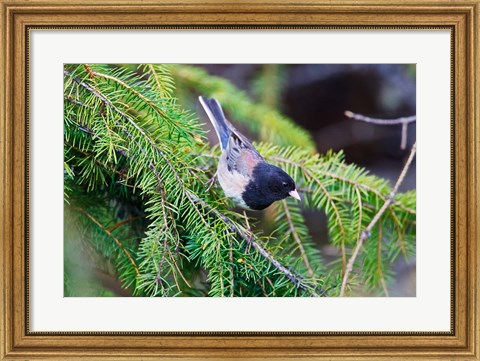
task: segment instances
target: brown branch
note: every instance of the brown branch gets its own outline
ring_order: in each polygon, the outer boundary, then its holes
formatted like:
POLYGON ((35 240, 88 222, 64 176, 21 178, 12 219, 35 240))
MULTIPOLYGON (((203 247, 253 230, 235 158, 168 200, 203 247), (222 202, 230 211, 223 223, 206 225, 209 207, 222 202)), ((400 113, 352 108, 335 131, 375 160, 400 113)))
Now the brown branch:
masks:
POLYGON ((122 250, 125 255, 126 255, 130 262, 133 266, 138 277, 139 275, 140 277, 140 273, 138 269, 134 260, 129 252, 117 238, 95 218, 88 212, 85 209, 81 208, 74 208, 77 210, 82 212, 83 213, 93 222, 109 236, 122 250))
POLYGON ((380 222, 379 227, 377 241, 377 264, 380 281, 386 297, 389 297, 388 289, 386 285, 385 279, 383 274, 381 258, 382 254, 382 225, 380 222))
POLYGON ((353 268, 354 263, 364 242, 370 235, 373 228, 393 201, 395 196, 398 191, 399 187, 403 181, 416 153, 416 143, 414 143, 409 156, 405 164, 399 177, 396 182, 394 187, 388 198, 369 224, 362 232, 361 236, 359 239, 352 255, 348 262, 345 274, 344 274, 341 287, 340 296, 344 296, 347 283, 349 275, 353 268))
POLYGON ((294 240, 298 245, 303 260, 307 268, 309 274, 312 278, 314 275, 314 273, 310 263, 306 254, 305 250, 296 230, 291 217, 290 211, 288 207, 287 203, 284 199, 282 202, 289 226, 290 232, 294 240))
POLYGON ((385 119, 373 118, 360 114, 354 113, 350 111, 344 111, 344 115, 352 119, 361 121, 373 124, 382 125, 402 125, 401 142, 400 148, 403 150, 406 149, 407 138, 408 124, 416 121, 416 115, 407 117, 403 117, 395 119, 385 119))
MULTIPOLYGON (((241 237, 246 243, 252 247, 272 264, 276 269, 282 273, 299 289, 304 291, 311 292, 313 296, 318 297, 321 296, 315 292, 311 290, 311 287, 307 286, 300 277, 281 264, 266 250, 255 241, 253 237, 249 236, 239 229, 237 225, 226 216, 214 208, 209 206, 206 202, 201 199, 191 195, 195 201, 202 205, 205 208, 212 212, 230 226, 231 230, 241 237)), ((323 290, 318 290, 323 294, 323 290)))

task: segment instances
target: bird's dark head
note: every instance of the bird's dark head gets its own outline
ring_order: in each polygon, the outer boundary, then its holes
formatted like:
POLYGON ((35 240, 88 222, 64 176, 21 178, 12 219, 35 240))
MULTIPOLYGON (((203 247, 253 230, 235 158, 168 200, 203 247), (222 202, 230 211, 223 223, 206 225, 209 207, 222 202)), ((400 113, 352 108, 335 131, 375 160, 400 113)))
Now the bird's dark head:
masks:
POLYGON ((294 181, 288 174, 281 169, 268 163, 263 162, 260 163, 254 168, 252 181, 248 184, 246 189, 242 196, 246 204, 252 209, 258 210, 266 208, 275 201, 281 200, 289 196, 291 196, 299 200, 300 198, 296 189, 294 181))
POLYGON ((295 184, 293 179, 285 172, 281 169, 277 167, 270 165, 270 174, 268 177, 268 188, 275 200, 280 200, 290 196, 292 192, 296 190, 295 184))

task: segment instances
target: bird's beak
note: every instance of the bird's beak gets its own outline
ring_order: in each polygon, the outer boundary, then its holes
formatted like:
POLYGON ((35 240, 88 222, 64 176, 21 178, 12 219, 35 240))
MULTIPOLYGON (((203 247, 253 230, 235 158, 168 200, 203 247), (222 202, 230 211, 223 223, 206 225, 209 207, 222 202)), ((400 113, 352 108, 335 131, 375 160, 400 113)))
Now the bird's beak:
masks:
POLYGON ((296 189, 290 192, 289 193, 290 196, 300 201, 301 201, 301 198, 296 189))

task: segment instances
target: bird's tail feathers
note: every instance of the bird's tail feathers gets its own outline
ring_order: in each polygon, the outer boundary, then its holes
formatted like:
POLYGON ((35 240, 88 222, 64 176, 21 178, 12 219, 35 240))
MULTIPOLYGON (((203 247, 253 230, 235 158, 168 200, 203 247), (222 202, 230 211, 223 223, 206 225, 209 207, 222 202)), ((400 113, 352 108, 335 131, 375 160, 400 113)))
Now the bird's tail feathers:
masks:
POLYGON ((207 114, 210 120, 214 127, 220 142, 222 149, 226 148, 228 144, 228 140, 230 136, 231 132, 230 124, 227 119, 226 119, 220 104, 216 99, 212 98, 206 98, 199 95, 199 100, 207 114))

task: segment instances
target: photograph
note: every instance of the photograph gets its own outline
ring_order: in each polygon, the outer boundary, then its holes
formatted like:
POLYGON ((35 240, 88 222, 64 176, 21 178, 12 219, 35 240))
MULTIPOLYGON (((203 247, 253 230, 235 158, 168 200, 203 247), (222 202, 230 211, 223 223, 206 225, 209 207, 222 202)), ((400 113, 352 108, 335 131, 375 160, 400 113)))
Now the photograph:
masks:
POLYGON ((479 100, 479 1, 418 0, 414 2, 323 0, 296 1, 189 1, 2 0, 0 75, 0 190, 2 229, 0 233, 0 360, 154 360, 161 359, 210 360, 229 359, 262 360, 480 360, 479 286, 480 193, 479 100))
POLYGON ((64 202, 63 237, 63 296, 71 297, 416 297, 416 65, 408 63, 388 64, 172 64, 77 64, 65 63, 63 67, 64 202))

